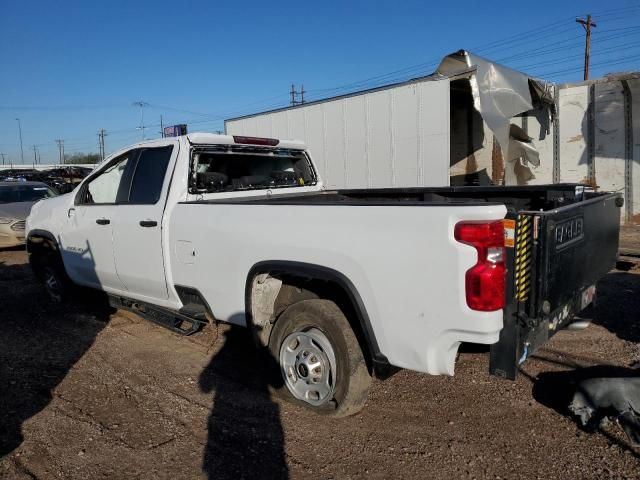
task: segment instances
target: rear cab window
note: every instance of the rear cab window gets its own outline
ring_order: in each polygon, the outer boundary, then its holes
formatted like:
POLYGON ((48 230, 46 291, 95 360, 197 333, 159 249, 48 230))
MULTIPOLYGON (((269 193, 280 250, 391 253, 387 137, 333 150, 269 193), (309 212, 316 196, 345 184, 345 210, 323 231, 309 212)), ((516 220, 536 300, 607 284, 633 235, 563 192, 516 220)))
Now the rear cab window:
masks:
POLYGON ((317 178, 309 158, 303 150, 220 145, 195 148, 192 155, 189 188, 189 193, 196 194, 234 192, 254 190, 299 187, 316 185, 317 178))

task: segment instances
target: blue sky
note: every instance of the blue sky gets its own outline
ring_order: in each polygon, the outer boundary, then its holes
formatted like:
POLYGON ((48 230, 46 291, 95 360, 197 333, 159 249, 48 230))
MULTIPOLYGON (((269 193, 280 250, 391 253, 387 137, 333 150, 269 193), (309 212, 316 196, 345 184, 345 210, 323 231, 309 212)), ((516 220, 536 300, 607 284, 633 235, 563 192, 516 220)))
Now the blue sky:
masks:
POLYGON ((168 124, 188 121, 190 131, 214 131, 222 128, 223 118, 286 105, 291 83, 304 84, 308 100, 430 73, 440 57, 462 47, 551 81, 571 81, 582 79, 582 28, 573 21, 576 16, 592 13, 597 24, 593 36, 592 78, 611 71, 640 70, 640 0, 582 1, 558 1, 535 8, 525 2, 459 0, 455 2, 397 1, 251 2, 177 1, 27 1, 1 0, 0 9, 0 151, 20 163, 17 117, 21 119, 25 161, 33 161, 33 145, 37 145, 44 163, 57 161, 56 138, 65 139, 65 152, 97 152, 97 130, 105 128, 107 153, 140 139, 140 110, 131 103, 140 100, 150 103, 145 109, 146 137, 158 137, 160 114, 168 124))

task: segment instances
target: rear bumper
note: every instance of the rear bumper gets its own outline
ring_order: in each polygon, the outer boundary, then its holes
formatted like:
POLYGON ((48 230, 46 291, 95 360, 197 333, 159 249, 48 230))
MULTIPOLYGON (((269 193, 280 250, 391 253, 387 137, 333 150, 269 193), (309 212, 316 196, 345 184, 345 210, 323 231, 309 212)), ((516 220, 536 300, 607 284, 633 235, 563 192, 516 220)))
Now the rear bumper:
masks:
POLYGON ((547 315, 537 318, 522 316, 510 321, 505 320, 507 325, 500 335, 500 341, 492 346, 491 353, 491 373, 497 376, 513 380, 516 376, 518 368, 557 332, 569 326, 577 314, 584 310, 594 299, 591 286, 580 290, 574 294, 573 298, 547 315))
POLYGON ((484 332, 474 332, 450 330, 442 333, 431 349, 432 355, 429 362, 429 369, 427 373, 435 375, 454 375, 455 363, 459 346, 463 343, 492 345, 498 341, 502 325, 502 321, 492 330, 488 330, 484 332))
POLYGON ((586 308, 591 302, 584 304, 584 297, 591 287, 589 287, 576 293, 571 300, 551 313, 546 317, 533 321, 531 327, 522 338, 522 346, 519 353, 518 364, 522 364, 529 357, 541 346, 549 340, 557 332, 569 326, 576 315, 586 308))

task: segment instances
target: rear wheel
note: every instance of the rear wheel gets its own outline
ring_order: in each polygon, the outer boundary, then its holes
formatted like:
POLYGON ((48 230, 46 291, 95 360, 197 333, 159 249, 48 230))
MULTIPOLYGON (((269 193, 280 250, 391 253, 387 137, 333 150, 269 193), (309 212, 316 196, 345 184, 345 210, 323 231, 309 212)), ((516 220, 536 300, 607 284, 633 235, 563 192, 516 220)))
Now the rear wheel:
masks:
POLYGON ((313 299, 298 302, 288 307, 282 314, 274 326, 269 339, 269 348, 271 355, 279 364, 279 373, 282 379, 277 390, 285 398, 320 413, 335 416, 347 416, 359 412, 364 406, 371 382, 363 352, 352 329, 343 313, 335 303, 329 300, 313 299))

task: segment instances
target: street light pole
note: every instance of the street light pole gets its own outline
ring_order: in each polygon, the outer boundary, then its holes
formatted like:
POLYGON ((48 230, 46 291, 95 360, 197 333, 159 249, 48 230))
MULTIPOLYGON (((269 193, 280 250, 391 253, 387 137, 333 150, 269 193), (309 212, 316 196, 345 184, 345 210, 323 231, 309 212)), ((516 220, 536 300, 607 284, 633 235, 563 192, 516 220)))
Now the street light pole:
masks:
POLYGON ((144 123, 144 107, 150 105, 146 102, 142 101, 137 101, 132 103, 132 105, 140 107, 141 115, 141 123, 139 128, 140 128, 142 134, 142 138, 143 142, 145 140, 145 136, 144 132, 145 128, 144 123))
POLYGON ((19 131, 20 146, 21 152, 21 163, 24 164, 24 159, 23 144, 21 128, 21 122, 19 118, 16 118, 17 123, 18 121, 19 131))

